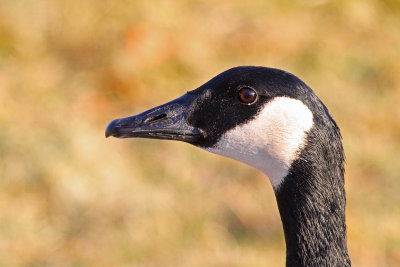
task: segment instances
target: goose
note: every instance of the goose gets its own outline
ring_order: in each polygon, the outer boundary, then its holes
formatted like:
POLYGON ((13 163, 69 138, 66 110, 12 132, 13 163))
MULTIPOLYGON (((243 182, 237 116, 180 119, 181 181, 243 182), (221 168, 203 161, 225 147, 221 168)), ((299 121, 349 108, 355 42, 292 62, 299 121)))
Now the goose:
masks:
POLYGON ((206 150, 244 163, 260 170, 268 177, 274 190, 283 227, 286 246, 286 266, 352 266, 348 253, 345 218, 344 155, 339 128, 325 106, 309 86, 293 74, 279 69, 254 66, 238 66, 223 72, 196 89, 188 92, 181 97, 137 115, 114 120, 106 127, 105 137, 131 138, 135 137, 174 140, 182 141, 206 150))

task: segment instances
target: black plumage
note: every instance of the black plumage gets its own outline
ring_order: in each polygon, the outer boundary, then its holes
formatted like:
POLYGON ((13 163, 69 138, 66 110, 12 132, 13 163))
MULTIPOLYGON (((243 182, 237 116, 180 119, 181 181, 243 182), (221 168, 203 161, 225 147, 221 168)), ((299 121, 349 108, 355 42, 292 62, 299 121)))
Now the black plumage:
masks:
POLYGON ((220 74, 198 88, 175 100, 135 116, 115 120, 107 127, 106 136, 125 137, 138 137, 177 140, 184 141, 205 149, 212 148, 219 142, 224 134, 239 125, 244 125, 255 118, 270 101, 282 97, 299 100, 312 112, 312 128, 306 133, 304 144, 300 147, 295 160, 291 163, 287 173, 280 184, 274 188, 283 225, 287 249, 287 266, 351 266, 347 250, 345 216, 344 155, 339 128, 324 105, 310 88, 296 76, 284 71, 270 68, 245 66, 230 69, 220 74), (252 103, 242 103, 238 97, 238 92, 245 87, 253 90, 257 97, 252 103))

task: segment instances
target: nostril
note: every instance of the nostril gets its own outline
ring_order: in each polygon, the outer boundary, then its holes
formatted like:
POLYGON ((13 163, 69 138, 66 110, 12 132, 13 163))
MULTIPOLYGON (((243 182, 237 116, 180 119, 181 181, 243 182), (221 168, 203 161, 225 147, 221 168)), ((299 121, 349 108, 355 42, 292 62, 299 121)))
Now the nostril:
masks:
POLYGON ((145 120, 146 123, 155 121, 160 120, 167 117, 167 114, 163 113, 164 114, 160 114, 149 118, 145 120))

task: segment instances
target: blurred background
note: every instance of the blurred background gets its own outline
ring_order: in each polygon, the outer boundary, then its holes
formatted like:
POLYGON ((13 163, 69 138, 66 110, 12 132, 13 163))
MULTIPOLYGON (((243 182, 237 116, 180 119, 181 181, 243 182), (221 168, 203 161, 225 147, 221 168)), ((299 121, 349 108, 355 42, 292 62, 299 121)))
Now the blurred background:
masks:
POLYGON ((346 185, 348 202, 347 215, 349 250, 354 266, 400 266, 400 2, 395 0, 287 1, 106 0, 102 1, 52 0, 0 0, 0 266, 285 266, 285 246, 282 228, 272 188, 267 178, 257 170, 231 160, 208 153, 184 143, 152 140, 104 138, 105 127, 112 119, 135 114, 175 98, 199 86, 218 73, 236 65, 262 65, 288 70, 303 79, 327 105, 341 128, 347 157, 346 185))

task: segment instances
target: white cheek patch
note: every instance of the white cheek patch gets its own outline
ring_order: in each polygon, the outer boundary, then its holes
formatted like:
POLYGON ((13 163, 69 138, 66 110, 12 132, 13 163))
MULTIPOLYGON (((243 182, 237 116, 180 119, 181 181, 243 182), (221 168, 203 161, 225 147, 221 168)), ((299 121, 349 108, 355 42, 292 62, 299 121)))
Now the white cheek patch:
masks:
POLYGON ((277 97, 265 105, 255 118, 228 131, 222 136, 214 147, 208 148, 205 150, 218 154, 243 162, 260 170, 268 176, 274 188, 279 186, 287 174, 292 163, 298 156, 299 152, 304 145, 307 132, 313 127, 313 116, 308 107, 298 100, 287 97, 277 97))

